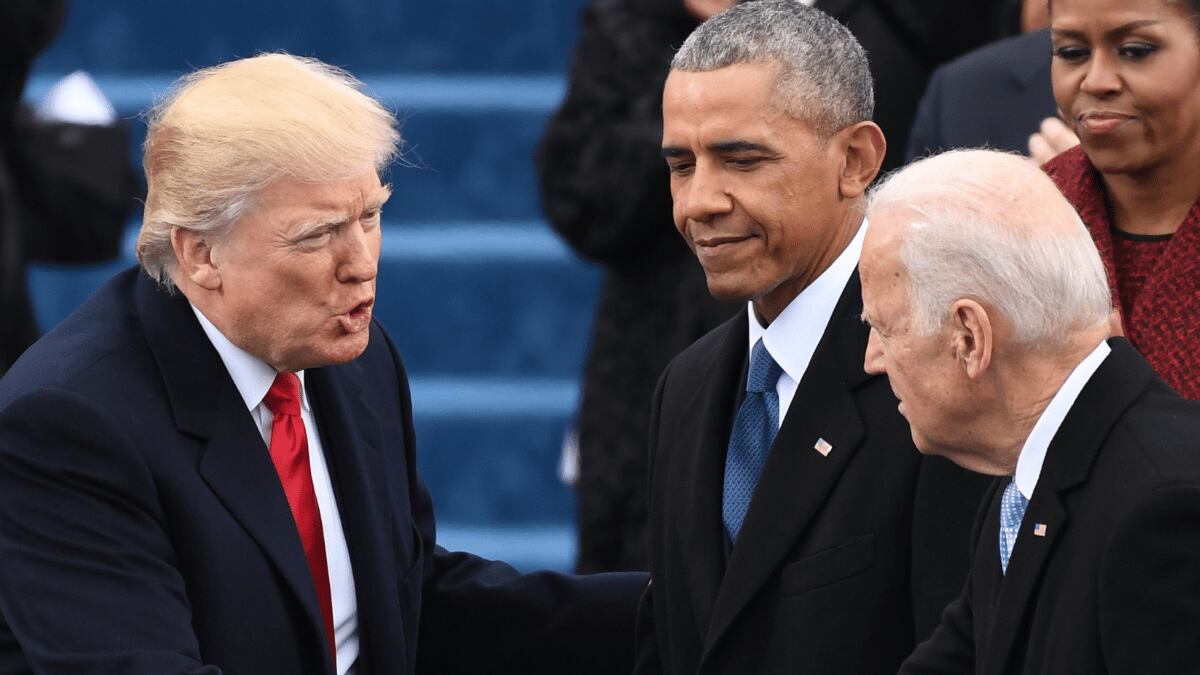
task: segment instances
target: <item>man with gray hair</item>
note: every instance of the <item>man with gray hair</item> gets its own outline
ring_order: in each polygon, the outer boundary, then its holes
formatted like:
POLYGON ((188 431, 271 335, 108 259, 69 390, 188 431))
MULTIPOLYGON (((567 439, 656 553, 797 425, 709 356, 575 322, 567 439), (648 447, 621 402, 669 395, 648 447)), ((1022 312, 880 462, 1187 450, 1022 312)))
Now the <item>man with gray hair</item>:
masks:
POLYGON ((267 53, 187 75, 150 114, 144 160, 148 190, 137 250, 141 267, 119 275, 25 354, 0 382, 0 673, 322 675, 432 673, 620 673, 629 670, 635 605, 644 575, 569 577, 546 573, 521 576, 509 566, 437 547, 431 500, 417 473, 410 395, 402 362, 388 334, 372 318, 382 233, 381 211, 390 191, 380 180, 400 144, 394 118, 347 73, 312 59, 267 53))
POLYGON ((928 636, 965 575, 970 509, 979 497, 967 474, 938 458, 923 459, 914 447, 885 378, 863 374, 860 359, 867 340, 856 268, 863 235, 863 198, 882 161, 886 141, 872 119, 873 97, 866 56, 846 27, 798 0, 760 0, 731 8, 698 27, 676 54, 664 90, 662 151, 670 169, 675 226, 699 260, 713 295, 746 303, 743 311, 684 351, 663 373, 652 408, 649 549, 652 580, 639 613, 637 673, 893 673, 916 643, 928 636))
POLYGON ((1200 407, 1170 390, 1124 338, 1109 338, 1110 296, 1101 260, 1084 225, 1048 177, 1022 157, 993 151, 955 151, 917 162, 880 185, 869 200, 870 225, 860 263, 865 319, 871 327, 864 369, 888 376, 919 450, 996 478, 974 525, 970 574, 959 599, 951 604, 935 634, 904 663, 901 673, 1195 673, 1200 657, 1195 631, 1200 622, 1200 461, 1200 407))

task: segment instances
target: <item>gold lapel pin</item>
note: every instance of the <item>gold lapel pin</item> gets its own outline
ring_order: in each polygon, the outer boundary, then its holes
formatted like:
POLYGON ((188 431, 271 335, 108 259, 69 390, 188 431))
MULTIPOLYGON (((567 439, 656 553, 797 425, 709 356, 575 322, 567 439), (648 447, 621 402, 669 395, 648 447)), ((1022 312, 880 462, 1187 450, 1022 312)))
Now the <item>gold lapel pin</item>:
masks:
POLYGON ((814 446, 814 449, 823 456, 828 456, 833 448, 833 446, 823 438, 818 438, 818 439, 814 446))

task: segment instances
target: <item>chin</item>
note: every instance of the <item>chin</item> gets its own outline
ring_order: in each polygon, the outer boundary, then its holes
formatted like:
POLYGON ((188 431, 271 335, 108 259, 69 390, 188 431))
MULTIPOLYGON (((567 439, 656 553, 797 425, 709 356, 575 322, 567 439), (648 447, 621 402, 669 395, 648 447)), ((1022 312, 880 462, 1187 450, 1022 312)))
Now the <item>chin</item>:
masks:
POLYGON ((707 286, 710 293, 716 299, 726 301, 748 301, 759 296, 761 292, 745 279, 730 278, 734 275, 722 274, 712 274, 706 273, 707 286))

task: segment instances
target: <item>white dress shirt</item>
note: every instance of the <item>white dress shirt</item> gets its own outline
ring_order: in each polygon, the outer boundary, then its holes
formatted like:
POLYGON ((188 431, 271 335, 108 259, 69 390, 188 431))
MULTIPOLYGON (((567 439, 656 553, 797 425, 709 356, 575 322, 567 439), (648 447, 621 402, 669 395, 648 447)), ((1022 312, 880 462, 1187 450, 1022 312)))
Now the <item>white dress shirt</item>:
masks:
POLYGON ((1018 457, 1014 478, 1019 491, 1027 499, 1032 499, 1049 446, 1082 389, 1111 351, 1107 342, 1101 341, 1073 370, 1036 422, 1018 457))
POLYGON ((758 319, 752 302, 748 304, 750 351, 761 337, 765 346, 782 371, 776 386, 779 402, 779 421, 782 425, 797 388, 826 329, 836 305, 859 262, 867 225, 864 220, 855 236, 833 263, 794 299, 784 309, 769 326, 764 328, 758 319))
MULTIPOLYGON (((341 675, 352 675, 359 650, 355 586, 348 550, 330 477, 306 388, 304 370, 297 374, 301 387, 301 413, 306 432, 312 480, 320 513, 326 552, 335 629, 337 672, 341 675)), ((270 445, 273 415, 263 400, 278 374, 272 367, 230 342, 193 304, 193 310, 201 326, 223 362, 261 434, 266 448, 270 445)))

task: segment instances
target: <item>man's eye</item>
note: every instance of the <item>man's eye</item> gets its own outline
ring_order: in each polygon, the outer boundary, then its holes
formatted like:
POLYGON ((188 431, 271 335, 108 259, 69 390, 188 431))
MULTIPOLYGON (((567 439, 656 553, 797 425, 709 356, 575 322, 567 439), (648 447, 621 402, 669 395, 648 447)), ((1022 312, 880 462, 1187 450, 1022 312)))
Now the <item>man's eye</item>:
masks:
POLYGON ((332 238, 332 233, 328 231, 318 233, 302 238, 298 243, 301 247, 309 249, 319 248, 329 243, 332 238))
POLYGON ((670 173, 677 175, 684 175, 690 172, 694 165, 689 162, 678 162, 674 163, 668 163, 670 173))
POLYGON ((1063 46, 1054 49, 1053 55, 1060 60, 1073 63, 1085 60, 1090 54, 1090 50, 1082 47, 1074 46, 1063 46))
POLYGON ((761 159, 756 157, 740 157, 738 158, 730 158, 725 162, 734 169, 745 169, 752 168, 761 162, 761 159))

